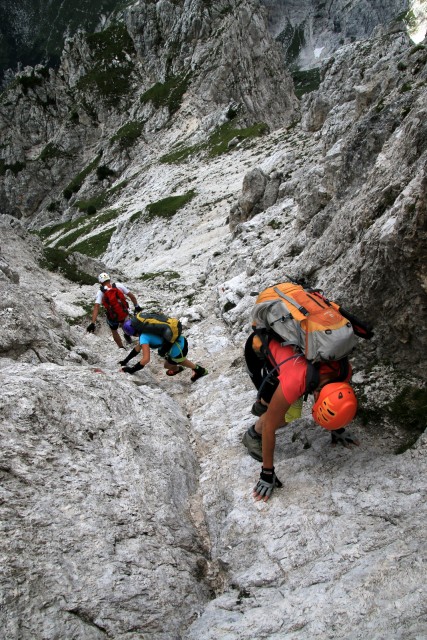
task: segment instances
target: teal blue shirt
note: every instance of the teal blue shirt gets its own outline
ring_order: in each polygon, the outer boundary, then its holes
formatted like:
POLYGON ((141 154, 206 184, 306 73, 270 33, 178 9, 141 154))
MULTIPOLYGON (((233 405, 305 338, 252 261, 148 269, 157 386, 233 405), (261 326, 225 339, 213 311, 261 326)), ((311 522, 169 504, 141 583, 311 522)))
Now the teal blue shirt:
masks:
MULTIPOLYGON (((141 345, 147 344, 151 348, 157 348, 161 347, 163 343, 163 339, 157 336, 142 333, 139 337, 139 341, 141 345)), ((182 354, 182 350, 184 346, 184 339, 181 335, 176 341, 173 346, 168 353, 169 356, 173 358, 180 357, 182 354)))

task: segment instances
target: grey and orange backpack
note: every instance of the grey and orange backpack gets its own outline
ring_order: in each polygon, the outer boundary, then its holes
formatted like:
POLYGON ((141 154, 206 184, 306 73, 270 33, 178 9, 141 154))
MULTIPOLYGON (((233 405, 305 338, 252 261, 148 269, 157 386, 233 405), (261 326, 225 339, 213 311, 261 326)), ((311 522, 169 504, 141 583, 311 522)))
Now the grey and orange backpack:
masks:
POLYGON ((252 310, 252 327, 255 334, 253 344, 254 351, 263 359, 267 358, 270 362, 270 374, 278 369, 282 363, 276 364, 268 347, 269 341, 274 338, 283 345, 294 346, 298 355, 304 355, 309 364, 306 393, 310 393, 316 387, 318 376, 316 372, 321 362, 339 361, 341 372, 338 379, 344 379, 348 371, 348 357, 356 345, 356 336, 369 339, 374 335, 370 325, 359 320, 336 303, 328 300, 319 289, 313 289, 294 282, 283 282, 267 288, 260 293, 252 310))

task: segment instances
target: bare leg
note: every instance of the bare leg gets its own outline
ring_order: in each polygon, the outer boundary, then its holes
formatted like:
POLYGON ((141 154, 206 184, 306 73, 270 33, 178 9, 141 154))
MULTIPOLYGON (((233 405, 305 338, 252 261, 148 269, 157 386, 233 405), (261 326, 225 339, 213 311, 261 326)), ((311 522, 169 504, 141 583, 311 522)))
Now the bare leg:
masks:
POLYGON ((112 331, 112 335, 115 342, 119 348, 124 348, 121 338, 117 330, 110 330, 112 331))
POLYGON ((186 359, 177 364, 172 364, 168 362, 165 359, 164 364, 164 368, 165 368, 172 371, 178 371, 180 365, 189 368, 193 370, 198 366, 187 359, 186 359))

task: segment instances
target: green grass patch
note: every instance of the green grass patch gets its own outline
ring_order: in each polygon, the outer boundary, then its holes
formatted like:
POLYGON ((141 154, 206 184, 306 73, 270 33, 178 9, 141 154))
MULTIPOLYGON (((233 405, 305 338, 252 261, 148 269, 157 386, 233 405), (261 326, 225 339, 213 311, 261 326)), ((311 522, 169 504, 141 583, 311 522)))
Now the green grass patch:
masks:
POLYGON ((426 46, 420 43, 411 48, 411 49, 409 53, 411 56, 419 51, 424 51, 426 50, 426 46))
POLYGON ((45 240, 59 232, 64 231, 65 234, 74 229, 81 226, 86 220, 84 216, 74 220, 45 227, 41 229, 34 232, 44 241, 45 240))
POLYGON ((237 138, 240 140, 245 140, 262 136, 269 132, 269 128, 267 124, 263 123, 257 123, 248 128, 239 129, 234 127, 232 122, 227 122, 216 129, 216 131, 210 136, 207 144, 209 157, 214 157, 226 153, 229 149, 228 144, 233 138, 237 138))
POLYGON ((71 281, 83 285, 93 284, 97 282, 96 278, 86 273, 79 270, 67 261, 69 253, 57 248, 51 248, 45 247, 43 250, 43 257, 40 261, 40 266, 51 271, 59 273, 71 281))
POLYGON ((286 34, 285 33, 282 41, 286 49, 286 60, 289 65, 298 57, 301 50, 305 46, 304 23, 295 28, 295 29, 288 25, 289 28, 286 34))
POLYGON ((116 141, 123 150, 132 146, 142 134, 144 126, 144 121, 132 121, 127 123, 118 130, 115 135, 110 138, 110 143, 115 143, 116 141))
POLYGON ((129 222, 132 223, 136 222, 138 220, 142 217, 144 212, 142 211, 137 211, 129 218, 129 222))
POLYGON ((417 24, 417 19, 415 14, 412 9, 403 12, 397 15, 395 19, 394 20, 395 23, 402 21, 404 21, 408 29, 408 30, 412 30, 416 28, 417 24))
POLYGON ((69 226, 66 230, 67 232, 61 236, 57 243, 61 247, 69 247, 81 237, 87 235, 97 228, 110 222, 116 219, 119 212, 116 210, 111 210, 99 215, 91 220, 89 224, 80 225, 85 219, 87 222, 87 218, 81 218, 72 223, 75 229, 73 232, 69 226), (78 225, 75 223, 81 223, 78 225))
POLYGON ((159 162, 165 164, 178 164, 185 161, 188 158, 201 151, 206 146, 202 144, 198 144, 193 146, 181 148, 164 155, 160 157, 159 162))
POLYGON ((115 23, 103 31, 87 35, 87 42, 92 54, 94 63, 89 72, 77 82, 77 86, 79 90, 91 92, 95 90, 107 104, 114 105, 118 99, 130 92, 130 76, 135 65, 128 57, 135 55, 133 42, 124 24, 120 23, 115 23))
POLYGON ((67 153, 52 143, 48 143, 41 152, 39 158, 41 161, 46 162, 50 160, 54 160, 59 158, 68 157, 67 153))
POLYGON ((183 195, 175 196, 171 196, 156 202, 148 204, 146 209, 147 211, 145 218, 149 221, 157 217, 168 219, 172 218, 177 212, 181 208, 193 199, 196 194, 195 190, 191 190, 183 195))
POLYGON ((208 157, 215 157, 230 151, 229 146, 229 142, 236 137, 240 141, 249 140, 269 133, 269 128, 267 124, 263 123, 257 123, 249 127, 240 129, 234 126, 233 122, 229 121, 219 127, 212 133, 207 142, 188 147, 179 148, 161 157, 159 161, 166 164, 179 164, 195 154, 207 151, 208 157))
POLYGON ((108 198, 108 192, 104 191, 96 196, 85 200, 80 200, 75 203, 79 211, 87 213, 89 215, 93 215, 98 210, 105 206, 108 198))
POLYGON ((189 82, 189 74, 186 75, 172 76, 167 78, 163 84, 159 82, 154 85, 143 94, 142 94, 140 99, 143 104, 150 102, 154 105, 156 109, 163 107, 167 107, 171 116, 181 107, 181 105, 183 96, 188 88, 189 82))
POLYGON ((311 92, 318 89, 320 85, 320 70, 317 68, 307 70, 298 70, 293 72, 292 75, 294 83, 294 88, 296 96, 300 99, 304 94, 311 92))
POLYGON ((181 277, 179 273, 174 271, 168 270, 163 272, 150 272, 142 273, 138 278, 138 280, 146 281, 155 279, 161 277, 170 280, 176 279, 181 277))
POLYGON ((80 200, 76 202, 76 206, 80 211, 85 212, 90 215, 93 215, 94 213, 108 204, 110 197, 122 190, 129 183, 126 179, 114 187, 99 194, 89 199, 85 200, 80 200))
POLYGON ((100 257, 106 250, 110 241, 112 235, 117 227, 112 228, 108 229, 95 236, 92 236, 74 246, 72 250, 92 257, 100 257))
POLYGON ((74 177, 72 181, 67 185, 63 192, 64 197, 69 200, 73 194, 78 192, 83 184, 83 183, 88 175, 97 168, 101 158, 101 155, 98 155, 93 161, 78 174, 74 177))

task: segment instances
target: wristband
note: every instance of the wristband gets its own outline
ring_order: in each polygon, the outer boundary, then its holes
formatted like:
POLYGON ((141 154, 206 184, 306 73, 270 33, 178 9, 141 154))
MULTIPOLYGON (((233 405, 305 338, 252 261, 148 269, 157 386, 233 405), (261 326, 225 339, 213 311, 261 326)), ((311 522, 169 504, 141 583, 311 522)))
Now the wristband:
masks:
POLYGON ((274 466, 271 468, 266 468, 262 467, 261 471, 260 476, 261 479, 267 482, 272 482, 272 481, 274 477, 274 466))

